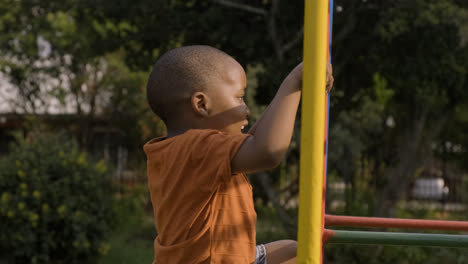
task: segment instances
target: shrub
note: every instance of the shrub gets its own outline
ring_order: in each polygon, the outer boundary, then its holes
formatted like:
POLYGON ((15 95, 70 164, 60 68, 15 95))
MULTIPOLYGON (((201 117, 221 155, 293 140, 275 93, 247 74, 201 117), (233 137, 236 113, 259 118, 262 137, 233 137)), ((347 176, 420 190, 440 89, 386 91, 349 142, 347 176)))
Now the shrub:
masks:
POLYGON ((84 152, 79 151, 77 145, 63 136, 43 135, 26 138, 17 137, 17 143, 11 145, 10 153, 0 161, 0 263, 5 260, 9 263, 93 263, 98 256, 106 253, 109 247, 105 240, 111 230, 110 221, 112 217, 113 196, 108 176, 104 162, 93 163, 84 152))

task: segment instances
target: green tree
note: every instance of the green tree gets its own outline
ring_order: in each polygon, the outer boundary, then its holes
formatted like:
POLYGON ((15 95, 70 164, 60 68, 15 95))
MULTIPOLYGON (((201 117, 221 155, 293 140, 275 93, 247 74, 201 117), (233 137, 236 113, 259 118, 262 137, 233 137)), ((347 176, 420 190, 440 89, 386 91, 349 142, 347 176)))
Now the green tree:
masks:
MULTIPOLYGON (((101 10, 89 1, 70 1, 59 2, 51 1, 5 1, 0 4, 1 15, 0 22, 2 32, 0 49, 4 55, 0 58, 0 67, 5 77, 13 86, 17 95, 11 102, 12 111, 36 114, 72 114, 78 117, 79 132, 78 137, 84 148, 89 144, 93 124, 97 117, 105 120, 120 131, 126 131, 120 134, 118 140, 129 147, 137 147, 142 138, 138 119, 148 111, 145 103, 144 86, 149 70, 134 71, 125 63, 126 53, 120 40, 136 29, 124 21, 114 22, 104 17, 103 11, 114 12, 108 8, 101 10)), ((104 8, 106 3, 98 1, 98 7, 104 8)))
POLYGON ((12 144, 10 153, 0 160, 0 227, 2 231, 0 235, 0 262, 15 263, 92 263, 101 255, 106 253, 109 248, 107 241, 113 221, 113 192, 111 186, 106 164, 102 162, 92 162, 84 152, 79 151, 77 145, 62 136, 47 134, 36 134, 25 139, 18 136, 16 144, 12 144))

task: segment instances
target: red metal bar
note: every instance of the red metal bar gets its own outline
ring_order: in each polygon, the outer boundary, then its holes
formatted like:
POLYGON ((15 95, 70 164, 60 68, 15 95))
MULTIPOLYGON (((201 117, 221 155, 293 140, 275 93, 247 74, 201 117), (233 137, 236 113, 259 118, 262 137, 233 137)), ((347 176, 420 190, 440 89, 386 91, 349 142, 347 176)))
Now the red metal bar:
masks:
POLYGON ((464 231, 468 231, 468 222, 458 221, 429 220, 411 219, 380 218, 374 217, 365 217, 343 216, 330 215, 326 214, 325 217, 325 226, 343 226, 366 227, 374 227, 397 228, 422 229, 431 230, 443 230, 464 231))

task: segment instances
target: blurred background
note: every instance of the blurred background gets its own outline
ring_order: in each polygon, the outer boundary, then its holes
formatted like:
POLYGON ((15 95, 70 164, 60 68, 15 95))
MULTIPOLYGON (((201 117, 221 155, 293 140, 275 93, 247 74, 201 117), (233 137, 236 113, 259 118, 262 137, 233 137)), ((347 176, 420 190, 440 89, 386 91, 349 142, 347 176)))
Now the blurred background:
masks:
MULTIPOLYGON (((151 263, 153 256, 152 242, 156 235, 146 180, 146 160, 142 147, 145 142, 166 132, 163 122, 151 113, 145 98, 146 81, 153 64, 167 50, 184 45, 201 44, 214 46, 230 54, 244 66, 248 76, 247 103, 251 110, 250 124, 254 123, 271 100, 284 77, 303 57, 303 1, 267 0, 64 0, 0 0, 0 263, 151 263)), ((335 0, 334 12, 332 58, 335 86, 331 93, 327 194, 326 209, 328 213, 349 215, 456 220, 467 220, 468 190, 468 2, 463 0, 335 0)), ((285 159, 277 169, 250 175, 258 214, 257 243, 281 239, 297 239, 297 227, 300 121, 298 117, 292 143, 285 159)), ((438 248, 325 245, 324 263, 468 263, 468 255, 465 250, 438 248)))

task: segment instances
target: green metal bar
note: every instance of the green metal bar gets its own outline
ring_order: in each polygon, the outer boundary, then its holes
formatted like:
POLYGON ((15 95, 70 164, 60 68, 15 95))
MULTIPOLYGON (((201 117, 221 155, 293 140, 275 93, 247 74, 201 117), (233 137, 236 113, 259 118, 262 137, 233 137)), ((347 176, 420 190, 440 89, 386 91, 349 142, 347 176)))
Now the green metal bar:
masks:
POLYGON ((338 230, 330 230, 331 236, 326 242, 336 244, 368 244, 391 245, 425 246, 432 247, 445 247, 464 248, 468 248, 468 235, 456 235, 434 234, 407 233, 385 232, 352 231, 338 230))

